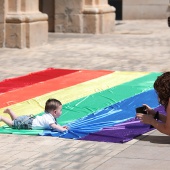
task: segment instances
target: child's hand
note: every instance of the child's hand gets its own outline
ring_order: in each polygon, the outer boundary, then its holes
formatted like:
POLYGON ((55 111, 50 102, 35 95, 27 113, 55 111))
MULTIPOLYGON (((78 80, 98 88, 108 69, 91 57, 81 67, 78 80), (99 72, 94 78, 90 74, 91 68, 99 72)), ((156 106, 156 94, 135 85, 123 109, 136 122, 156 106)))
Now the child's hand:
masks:
POLYGON ((50 124, 50 125, 54 131, 55 130, 56 130, 60 132, 64 132, 68 130, 66 127, 67 126, 61 126, 58 124, 52 123, 54 124, 50 124))
POLYGON ((68 126, 64 126, 62 127, 68 130, 70 128, 68 126))

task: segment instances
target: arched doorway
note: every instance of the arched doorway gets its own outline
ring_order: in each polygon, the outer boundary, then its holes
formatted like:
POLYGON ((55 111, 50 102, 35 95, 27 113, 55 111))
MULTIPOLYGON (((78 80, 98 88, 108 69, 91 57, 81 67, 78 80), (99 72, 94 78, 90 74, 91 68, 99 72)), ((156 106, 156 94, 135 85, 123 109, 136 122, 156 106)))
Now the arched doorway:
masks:
POLYGON ((55 28, 54 30, 55 23, 53 22, 55 22, 54 18, 55 14, 55 0, 39 0, 39 9, 42 13, 46 13, 48 16, 48 31, 50 32, 54 32, 55 28))

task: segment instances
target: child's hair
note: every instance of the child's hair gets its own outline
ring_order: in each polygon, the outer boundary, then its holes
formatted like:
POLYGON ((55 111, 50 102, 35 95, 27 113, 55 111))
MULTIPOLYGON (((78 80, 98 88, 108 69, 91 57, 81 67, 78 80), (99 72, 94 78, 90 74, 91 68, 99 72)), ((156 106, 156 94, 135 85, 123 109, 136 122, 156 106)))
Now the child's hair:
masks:
POLYGON ((51 98, 47 100, 45 106, 45 112, 51 113, 50 112, 57 109, 58 107, 59 106, 63 104, 58 100, 53 98, 51 98))
POLYGON ((166 72, 164 73, 157 78, 154 84, 154 88, 156 91, 158 95, 159 99, 159 103, 165 107, 166 110, 168 103, 170 95, 170 72, 166 72))

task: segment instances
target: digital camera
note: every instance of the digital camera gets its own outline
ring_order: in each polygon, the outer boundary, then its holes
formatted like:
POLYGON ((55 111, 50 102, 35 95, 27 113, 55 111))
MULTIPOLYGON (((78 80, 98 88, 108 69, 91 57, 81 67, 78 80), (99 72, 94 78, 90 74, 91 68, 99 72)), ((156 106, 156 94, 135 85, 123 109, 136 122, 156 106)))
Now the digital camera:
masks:
POLYGON ((136 113, 140 113, 147 114, 146 107, 147 106, 143 106, 141 107, 137 107, 136 109, 136 113))

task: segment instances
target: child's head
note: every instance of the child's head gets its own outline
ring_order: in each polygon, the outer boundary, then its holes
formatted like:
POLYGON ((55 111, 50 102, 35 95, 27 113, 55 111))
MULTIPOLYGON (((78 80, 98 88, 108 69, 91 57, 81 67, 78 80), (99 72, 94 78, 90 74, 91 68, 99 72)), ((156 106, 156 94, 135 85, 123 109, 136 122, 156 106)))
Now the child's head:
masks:
POLYGON ((51 98, 50 100, 49 98, 46 102, 45 107, 45 112, 51 113, 55 118, 59 117, 61 115, 62 105, 62 104, 59 100, 51 98))
POLYGON ((167 107, 170 95, 170 72, 166 72, 164 73, 157 78, 154 84, 154 88, 156 91, 159 99, 159 103, 163 105, 166 109, 167 107))

